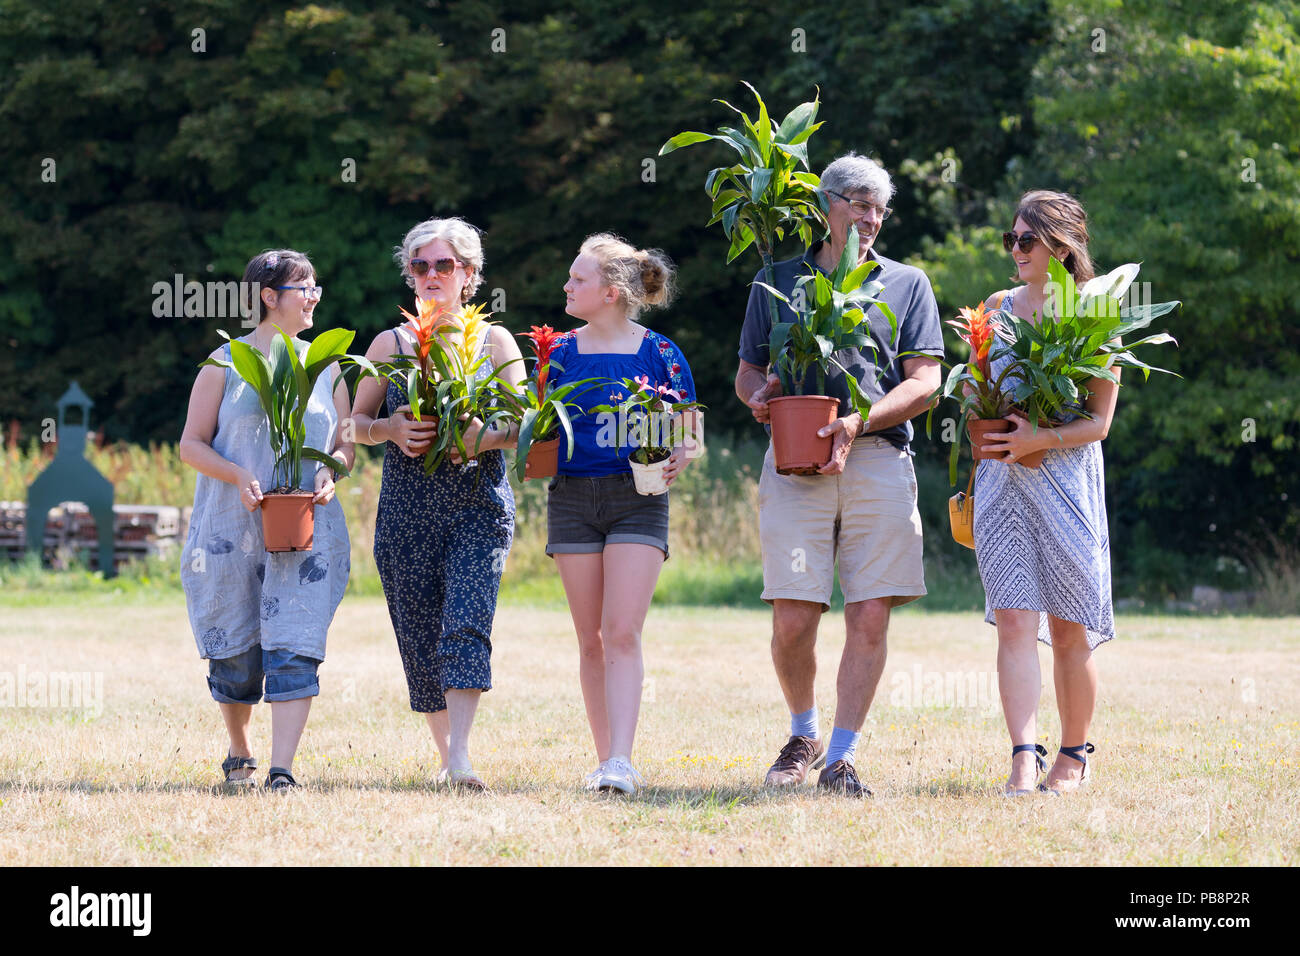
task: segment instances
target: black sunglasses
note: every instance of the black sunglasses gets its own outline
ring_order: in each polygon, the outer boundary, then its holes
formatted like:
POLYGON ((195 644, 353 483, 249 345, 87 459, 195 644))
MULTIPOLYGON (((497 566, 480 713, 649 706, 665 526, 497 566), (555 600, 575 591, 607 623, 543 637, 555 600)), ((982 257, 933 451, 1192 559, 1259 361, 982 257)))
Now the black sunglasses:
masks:
POLYGON ((412 274, 418 276, 423 276, 427 274, 431 267, 437 275, 445 277, 451 275, 460 262, 453 258, 440 258, 431 263, 427 260, 419 258, 410 259, 409 267, 412 274))
POLYGON ((1026 253, 1030 252, 1036 243, 1040 241, 1037 237, 1030 232, 1023 233, 1018 236, 1011 232, 1004 232, 1002 236, 1004 248, 1008 252, 1012 251, 1013 247, 1017 247, 1021 252, 1026 253))

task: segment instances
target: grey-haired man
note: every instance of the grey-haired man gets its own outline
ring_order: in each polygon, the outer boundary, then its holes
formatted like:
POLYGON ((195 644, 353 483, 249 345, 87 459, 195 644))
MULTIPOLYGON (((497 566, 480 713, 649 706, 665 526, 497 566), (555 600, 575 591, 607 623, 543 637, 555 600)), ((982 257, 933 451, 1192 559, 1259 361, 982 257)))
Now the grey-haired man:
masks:
MULTIPOLYGON (((928 396, 939 386, 943 341, 937 305, 927 277, 918 269, 875 254, 873 244, 889 211, 894 186, 887 172, 871 159, 850 153, 833 161, 822 174, 821 185, 829 200, 830 239, 816 244, 801 257, 775 264, 775 286, 789 297, 797 276, 815 270, 831 273, 842 254, 850 224, 858 231, 860 261, 875 260, 882 267, 871 276, 884 284, 881 295, 898 318, 896 340, 882 311, 872 306, 867 315, 878 352, 844 349, 834 355, 874 401, 866 423, 852 408, 843 374, 833 367, 826 380, 826 393, 840 398, 840 416, 819 434, 833 436, 832 459, 814 476, 778 475, 769 448, 760 481, 760 524, 764 569, 763 599, 773 606, 772 658, 791 716, 791 736, 766 776, 770 786, 803 784, 809 771, 825 764, 817 785, 854 796, 871 795, 857 777, 854 762, 857 742, 886 660, 886 633, 891 609, 925 595, 916 480, 910 456, 911 420, 926 408, 928 396), (829 609, 837 560, 845 604, 846 641, 838 672, 836 712, 829 746, 821 738, 814 691, 817 630, 821 614, 829 609)), ((736 392, 760 423, 768 423, 768 400, 782 393, 780 382, 769 370, 770 315, 763 288, 753 286, 740 339, 736 392)))

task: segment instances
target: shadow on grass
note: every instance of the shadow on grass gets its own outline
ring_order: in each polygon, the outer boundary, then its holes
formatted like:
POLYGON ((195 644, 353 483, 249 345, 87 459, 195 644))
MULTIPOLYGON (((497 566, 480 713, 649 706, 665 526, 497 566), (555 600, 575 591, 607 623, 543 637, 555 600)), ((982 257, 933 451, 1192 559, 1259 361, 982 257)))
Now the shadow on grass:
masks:
MULTIPOLYGON (((815 787, 780 790, 756 786, 724 787, 667 787, 645 786, 632 795, 592 792, 592 800, 621 800, 631 805, 654 806, 667 809, 726 812, 746 806, 777 804, 819 795, 815 787)), ((259 774, 255 786, 229 787, 223 783, 198 783, 179 781, 140 783, 103 782, 80 779, 57 782, 48 781, 24 783, 11 779, 0 779, 0 801, 21 793, 94 795, 120 793, 206 794, 236 799, 264 795, 279 797, 288 793, 265 791, 259 774)), ((445 794, 471 798, 480 795, 473 790, 448 788, 429 779, 347 781, 302 779, 301 793, 374 792, 445 794)), ((581 787, 557 786, 553 783, 513 781, 503 785, 491 785, 488 796, 528 796, 553 795, 556 789, 566 792, 587 793, 581 787)))

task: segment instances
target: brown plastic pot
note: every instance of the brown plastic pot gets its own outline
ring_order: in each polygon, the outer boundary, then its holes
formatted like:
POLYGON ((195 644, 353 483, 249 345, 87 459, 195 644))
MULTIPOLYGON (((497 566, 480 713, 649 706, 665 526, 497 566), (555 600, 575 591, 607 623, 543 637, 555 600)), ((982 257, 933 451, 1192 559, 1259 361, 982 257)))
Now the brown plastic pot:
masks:
POLYGON ((552 477, 557 474, 558 466, 558 452, 560 439, 558 435, 554 439, 531 443, 525 463, 525 479, 539 479, 552 477))
MULTIPOLYGON (((972 447, 972 459, 977 460, 1005 460, 1007 455, 1005 451, 993 450, 994 446, 983 444, 985 435, 992 433, 1005 433, 1013 430, 1015 424, 1009 419, 978 419, 970 420, 967 425, 972 447)), ((1045 455, 1045 450, 1018 458, 1014 463, 1031 468, 1039 468, 1045 455)))
POLYGON ((770 417, 774 462, 777 472, 781 474, 813 475, 830 460, 833 437, 819 437, 817 432, 838 418, 839 399, 826 396, 782 396, 768 400, 770 417))
POLYGON ((972 419, 966 424, 972 447, 972 458, 977 461, 982 460, 1004 460, 1007 452, 999 450, 994 450, 994 445, 985 446, 985 436, 994 433, 1005 433, 1013 430, 1013 424, 1009 419, 1003 418, 996 419, 972 419))
POLYGON ((272 552, 310 551, 313 545, 314 521, 313 492, 299 491, 288 493, 266 493, 261 502, 265 551, 272 552))

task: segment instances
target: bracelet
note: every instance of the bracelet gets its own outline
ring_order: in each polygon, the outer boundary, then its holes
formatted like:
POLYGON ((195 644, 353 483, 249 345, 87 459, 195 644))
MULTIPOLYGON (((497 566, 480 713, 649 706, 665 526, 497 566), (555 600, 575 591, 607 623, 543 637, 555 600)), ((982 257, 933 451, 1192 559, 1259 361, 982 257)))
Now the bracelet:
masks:
POLYGON ((368 427, 367 432, 367 436, 371 445, 376 444, 372 433, 373 425, 376 423, 377 419, 372 419, 368 427))

